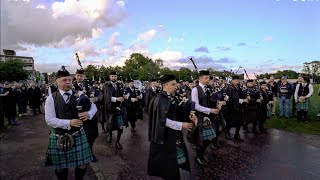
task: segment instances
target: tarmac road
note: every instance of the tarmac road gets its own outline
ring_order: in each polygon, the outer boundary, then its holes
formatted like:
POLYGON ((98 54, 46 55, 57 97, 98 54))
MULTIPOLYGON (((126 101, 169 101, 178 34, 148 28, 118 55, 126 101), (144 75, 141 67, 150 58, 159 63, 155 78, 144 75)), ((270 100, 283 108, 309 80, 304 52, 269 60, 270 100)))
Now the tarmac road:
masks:
MULTIPOLYGON (((195 163, 195 151, 190 144, 188 147, 191 164, 191 179, 274 179, 320 179, 320 137, 316 136, 292 133, 273 129, 269 129, 267 134, 253 135, 255 134, 241 135, 245 142, 239 143, 225 139, 222 134, 220 141, 224 148, 217 150, 207 149, 206 156, 213 161, 207 167, 202 167, 195 163)), ((43 115, 32 116, 24 117, 19 120, 20 125, 12 127, 0 140, 0 180, 15 179, 50 180, 55 178, 53 169, 43 166, 45 155, 47 148, 49 128, 46 124, 43 115)), ((116 132, 114 132, 112 144, 107 143, 107 135, 101 131, 94 145, 94 152, 98 159, 95 165, 107 180, 120 179, 126 180, 135 179, 152 179, 146 173, 147 163, 149 152, 149 142, 147 141, 148 125, 147 119, 137 121, 137 133, 131 133, 130 128, 125 129, 121 142, 124 150, 115 150, 114 145, 116 136, 116 132)), ((90 167, 85 179, 91 180, 98 179, 90 167)), ((73 172, 69 172, 69 179, 74 179, 73 172)))

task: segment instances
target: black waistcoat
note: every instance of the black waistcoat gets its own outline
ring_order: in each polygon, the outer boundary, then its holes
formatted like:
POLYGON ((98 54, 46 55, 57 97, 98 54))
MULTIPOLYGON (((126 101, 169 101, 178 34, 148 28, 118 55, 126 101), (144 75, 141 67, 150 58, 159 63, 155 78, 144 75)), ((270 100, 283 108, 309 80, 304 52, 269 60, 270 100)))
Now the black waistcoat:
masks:
MULTIPOLYGON (((77 105, 77 101, 75 95, 74 97, 74 92, 70 97, 70 99, 68 103, 66 103, 59 91, 54 92, 52 95, 54 102, 56 117, 60 119, 67 119, 69 120, 74 119, 78 119, 78 112, 76 107, 77 105)), ((63 132, 71 134, 75 132, 81 128, 73 127, 70 130, 58 128, 55 128, 55 131, 63 132)))
POLYGON ((210 101, 208 91, 205 93, 202 88, 201 86, 197 86, 198 93, 198 97, 199 103, 200 105, 205 107, 209 107, 209 99, 210 101))
POLYGON ((301 82, 299 88, 298 93, 298 97, 305 96, 307 96, 309 93, 309 83, 306 84, 304 88, 301 82))

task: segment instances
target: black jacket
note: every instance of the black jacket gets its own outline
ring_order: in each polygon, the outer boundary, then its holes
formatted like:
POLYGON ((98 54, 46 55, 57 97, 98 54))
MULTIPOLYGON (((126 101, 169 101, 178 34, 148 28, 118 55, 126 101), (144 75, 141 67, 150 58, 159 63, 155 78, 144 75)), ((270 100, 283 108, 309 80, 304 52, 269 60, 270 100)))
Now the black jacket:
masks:
POLYGON ((178 110, 178 101, 175 101, 175 103, 171 103, 171 101, 166 93, 167 92, 162 92, 152 99, 150 103, 149 114, 149 141, 151 141, 150 147, 150 151, 148 163, 148 174, 152 176, 158 176, 167 179, 173 180, 180 179, 179 167, 185 170, 190 170, 187 150, 185 144, 183 140, 183 135, 181 131, 177 131, 169 128, 165 126, 166 118, 176 121, 181 121, 178 110), (178 137, 181 142, 181 145, 187 159, 187 162, 181 165, 178 164, 177 159, 177 148, 176 144, 178 137))

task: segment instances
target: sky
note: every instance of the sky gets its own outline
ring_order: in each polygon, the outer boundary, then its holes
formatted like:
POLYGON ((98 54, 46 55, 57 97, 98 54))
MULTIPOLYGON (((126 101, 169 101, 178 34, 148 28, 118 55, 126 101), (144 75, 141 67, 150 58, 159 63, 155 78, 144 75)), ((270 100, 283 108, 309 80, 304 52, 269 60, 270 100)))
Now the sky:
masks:
MULTIPOLYGON (((35 59, 35 69, 41 72, 55 72, 63 65, 68 66, 71 72, 79 68, 74 54, 78 53, 83 65, 92 64, 98 66, 122 66, 131 53, 141 53, 153 59, 162 58, 166 67, 177 69, 181 67, 194 68, 189 60, 192 56, 200 70, 211 67, 217 70, 231 70, 235 71, 241 66, 246 69, 248 73, 270 73, 280 70, 289 69, 297 71, 302 71, 303 63, 320 59, 320 0, 202 0, 198 1, 172 0, 55 0, 1 0, 1 49, 16 49, 17 55, 30 56, 35 59)), ((243 73, 241 69, 238 73, 243 73)))

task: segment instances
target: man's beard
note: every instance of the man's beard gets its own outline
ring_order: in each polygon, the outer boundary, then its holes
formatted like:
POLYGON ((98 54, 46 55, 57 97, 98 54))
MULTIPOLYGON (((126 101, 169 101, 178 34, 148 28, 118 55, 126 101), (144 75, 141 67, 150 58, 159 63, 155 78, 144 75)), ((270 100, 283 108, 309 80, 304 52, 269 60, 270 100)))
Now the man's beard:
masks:
POLYGON ((114 83, 118 80, 113 79, 115 80, 110 80, 114 83))

